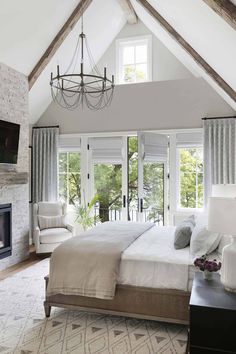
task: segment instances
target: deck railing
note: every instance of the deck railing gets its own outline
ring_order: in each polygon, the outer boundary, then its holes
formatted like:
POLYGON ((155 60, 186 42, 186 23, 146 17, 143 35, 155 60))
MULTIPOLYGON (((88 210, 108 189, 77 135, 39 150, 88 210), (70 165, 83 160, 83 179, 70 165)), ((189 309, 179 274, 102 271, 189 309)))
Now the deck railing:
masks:
MULTIPOLYGON (((143 216, 144 216, 143 220, 146 222, 151 221, 151 222, 155 222, 158 226, 163 226, 164 216, 163 218, 164 214, 163 210, 158 210, 151 218, 150 216, 151 212, 153 215, 153 210, 151 209, 144 209, 143 212, 143 216)), ((122 210, 120 209, 113 209, 109 208, 109 210, 105 209, 102 210, 108 212, 109 217, 109 221, 117 221, 121 220, 122 216, 122 210)), ((130 209, 129 212, 129 220, 132 221, 138 221, 138 213, 137 209, 130 209)), ((94 210, 95 212, 95 216, 99 216, 99 207, 95 206, 94 210)))

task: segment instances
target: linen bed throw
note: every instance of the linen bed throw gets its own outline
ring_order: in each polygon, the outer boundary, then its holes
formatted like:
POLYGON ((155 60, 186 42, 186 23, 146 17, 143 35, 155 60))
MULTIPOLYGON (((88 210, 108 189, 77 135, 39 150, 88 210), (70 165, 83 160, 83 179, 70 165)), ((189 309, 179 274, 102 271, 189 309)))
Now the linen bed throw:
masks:
POLYGON ((79 236, 76 236, 57 247, 52 254, 50 262, 50 267, 49 282, 47 290, 47 295, 63 294, 66 295, 76 295, 106 299, 114 299, 116 284, 119 273, 119 267, 122 252, 141 235, 146 231, 153 227, 154 223, 122 222, 106 222, 95 227, 79 236))

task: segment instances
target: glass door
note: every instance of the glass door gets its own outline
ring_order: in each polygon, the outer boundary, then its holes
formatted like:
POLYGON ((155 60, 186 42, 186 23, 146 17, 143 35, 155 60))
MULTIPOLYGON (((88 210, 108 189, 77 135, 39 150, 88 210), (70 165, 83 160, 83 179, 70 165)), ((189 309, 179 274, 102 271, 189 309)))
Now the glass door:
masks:
POLYGON ((128 173, 127 178, 128 176, 128 191, 127 216, 127 220, 132 221, 137 221, 139 220, 138 211, 138 137, 136 136, 131 136, 133 137, 128 137, 128 173))
POLYGON ((99 216, 101 222, 121 220, 122 218, 122 164, 106 163, 96 163, 93 165, 94 171, 93 170, 94 186, 94 195, 98 195, 99 199, 95 207, 95 215, 99 216))
POLYGON ((165 135, 150 133, 140 133, 138 139, 138 194, 138 220, 145 222, 149 221, 155 223, 159 226, 164 225, 167 214, 167 175, 168 141, 165 135))
POLYGON ((164 163, 152 162, 144 162, 143 169, 143 182, 142 201, 141 205, 142 209, 140 211, 142 215, 142 220, 146 222, 146 221, 150 221, 162 226, 164 225, 164 198, 165 196, 164 191, 165 179, 164 181, 165 175, 165 167, 164 163))

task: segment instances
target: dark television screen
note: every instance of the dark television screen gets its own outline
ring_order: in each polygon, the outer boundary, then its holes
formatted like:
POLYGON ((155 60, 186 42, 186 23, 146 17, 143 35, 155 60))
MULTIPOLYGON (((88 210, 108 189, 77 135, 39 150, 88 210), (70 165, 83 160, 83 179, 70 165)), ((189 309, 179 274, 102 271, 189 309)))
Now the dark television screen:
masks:
POLYGON ((0 163, 13 164, 17 164, 19 136, 20 126, 20 125, 0 120, 0 163))

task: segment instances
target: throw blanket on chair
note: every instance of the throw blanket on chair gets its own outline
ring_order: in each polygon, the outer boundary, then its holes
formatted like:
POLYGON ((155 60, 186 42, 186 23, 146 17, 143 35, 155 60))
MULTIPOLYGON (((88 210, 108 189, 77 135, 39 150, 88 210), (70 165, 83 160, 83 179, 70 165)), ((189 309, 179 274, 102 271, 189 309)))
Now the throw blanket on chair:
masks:
POLYGON ((95 227, 79 236, 76 236, 65 242, 56 248, 51 256, 50 265, 49 283, 47 290, 47 295, 63 294, 66 295, 76 295, 106 299, 114 299, 115 291, 119 270, 120 261, 122 252, 141 235, 146 231, 153 227, 154 223, 122 222, 106 222, 95 227))

